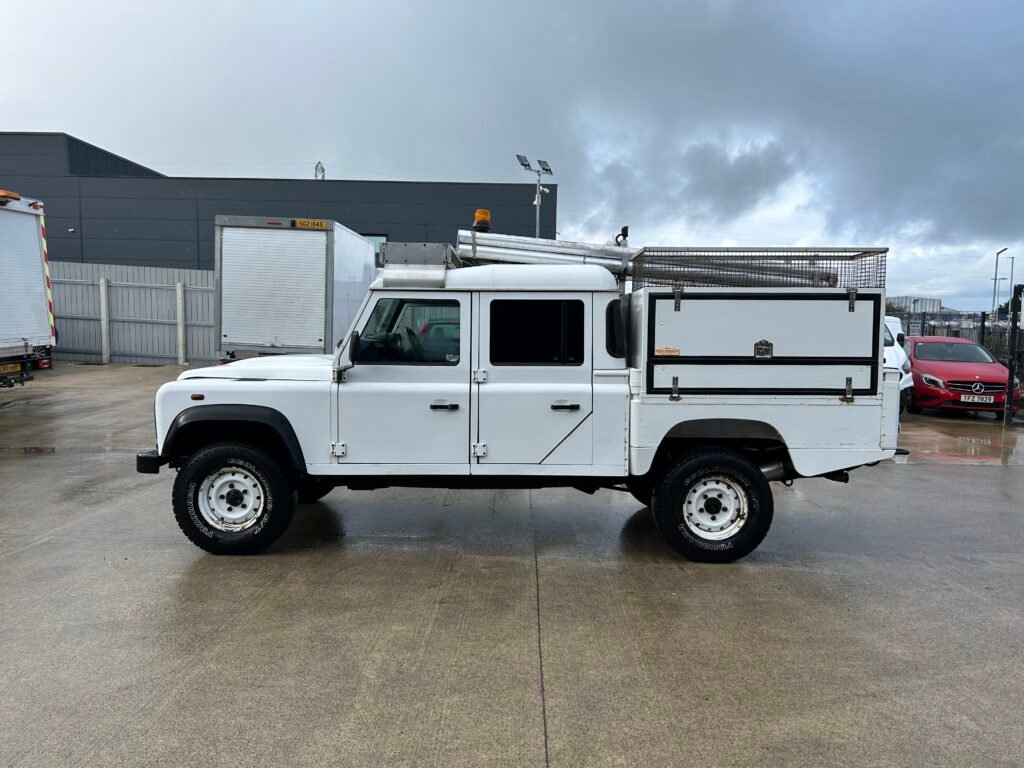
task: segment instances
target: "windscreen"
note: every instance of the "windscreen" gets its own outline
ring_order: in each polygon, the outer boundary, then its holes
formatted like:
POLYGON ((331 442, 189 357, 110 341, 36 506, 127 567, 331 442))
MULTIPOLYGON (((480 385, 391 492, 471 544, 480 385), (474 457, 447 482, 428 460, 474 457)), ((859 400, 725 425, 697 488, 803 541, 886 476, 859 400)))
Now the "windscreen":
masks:
POLYGON ((918 342, 915 347, 916 358, 921 360, 975 363, 991 363, 995 362, 994 358, 981 346, 974 344, 937 342, 918 342))

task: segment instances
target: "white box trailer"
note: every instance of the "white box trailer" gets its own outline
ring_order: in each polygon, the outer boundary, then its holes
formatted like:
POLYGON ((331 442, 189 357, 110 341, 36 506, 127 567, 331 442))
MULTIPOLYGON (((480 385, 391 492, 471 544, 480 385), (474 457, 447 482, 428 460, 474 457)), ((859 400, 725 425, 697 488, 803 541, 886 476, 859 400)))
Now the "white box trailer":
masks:
POLYGON ((336 222, 330 220, 240 216, 217 216, 215 220, 216 279, 216 330, 221 358, 245 357, 253 354, 322 353, 332 352, 349 327, 376 271, 374 243, 336 222))
POLYGON ((10 386, 15 382, 31 378, 30 370, 51 367, 51 350, 56 341, 56 336, 45 234, 44 207, 41 201, 22 197, 15 192, 0 189, 0 386, 10 386))

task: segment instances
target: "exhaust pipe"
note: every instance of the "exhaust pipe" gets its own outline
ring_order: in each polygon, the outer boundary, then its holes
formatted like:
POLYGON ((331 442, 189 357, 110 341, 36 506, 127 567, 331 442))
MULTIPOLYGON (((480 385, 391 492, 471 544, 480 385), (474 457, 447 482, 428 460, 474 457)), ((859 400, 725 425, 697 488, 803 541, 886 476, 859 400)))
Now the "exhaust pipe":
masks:
POLYGON ((780 459, 760 466, 761 471, 767 480, 772 481, 780 481, 786 479, 787 472, 784 464, 780 459))

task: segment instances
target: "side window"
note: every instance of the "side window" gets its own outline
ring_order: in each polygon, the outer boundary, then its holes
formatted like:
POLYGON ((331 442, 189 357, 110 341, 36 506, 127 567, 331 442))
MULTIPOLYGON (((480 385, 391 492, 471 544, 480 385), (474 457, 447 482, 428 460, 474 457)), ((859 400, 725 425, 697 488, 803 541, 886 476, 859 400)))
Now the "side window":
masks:
POLYGON ((584 303, 580 300, 557 300, 541 299, 507 300, 501 299, 490 302, 490 362, 494 365, 582 365, 584 361, 584 303))
POLYGON ((615 299, 608 303, 605 320, 606 330, 606 349, 609 355, 614 358, 625 358, 626 353, 624 313, 621 299, 615 299))
POLYGON ((359 364, 415 364, 458 365, 460 357, 460 310, 458 301, 396 298, 382 298, 376 303, 360 336, 359 364))

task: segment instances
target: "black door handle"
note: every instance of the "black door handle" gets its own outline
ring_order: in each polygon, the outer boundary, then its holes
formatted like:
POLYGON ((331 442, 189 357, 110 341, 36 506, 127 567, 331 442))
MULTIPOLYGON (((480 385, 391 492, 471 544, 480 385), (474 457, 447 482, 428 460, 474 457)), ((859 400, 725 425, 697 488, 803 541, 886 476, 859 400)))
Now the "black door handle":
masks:
POLYGON ((459 404, 455 403, 431 403, 429 407, 431 410, 440 411, 455 411, 459 409, 459 404))
POLYGON ((551 403, 551 410, 560 411, 577 411, 580 409, 580 405, 577 403, 551 403))

